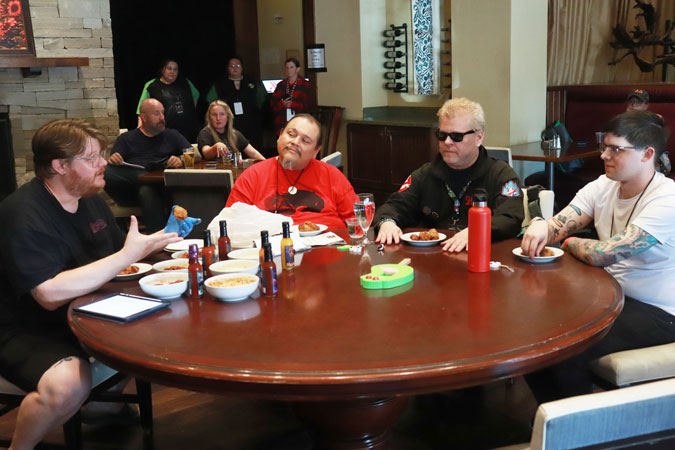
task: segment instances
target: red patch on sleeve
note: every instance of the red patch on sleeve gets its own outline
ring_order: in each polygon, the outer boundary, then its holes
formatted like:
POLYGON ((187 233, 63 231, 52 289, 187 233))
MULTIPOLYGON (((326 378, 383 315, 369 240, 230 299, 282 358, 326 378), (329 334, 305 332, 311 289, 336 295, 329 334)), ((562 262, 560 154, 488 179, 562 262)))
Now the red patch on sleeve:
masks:
POLYGON ((408 189, 411 185, 411 175, 408 176, 408 177, 401 186, 398 191, 398 192, 402 192, 408 189))

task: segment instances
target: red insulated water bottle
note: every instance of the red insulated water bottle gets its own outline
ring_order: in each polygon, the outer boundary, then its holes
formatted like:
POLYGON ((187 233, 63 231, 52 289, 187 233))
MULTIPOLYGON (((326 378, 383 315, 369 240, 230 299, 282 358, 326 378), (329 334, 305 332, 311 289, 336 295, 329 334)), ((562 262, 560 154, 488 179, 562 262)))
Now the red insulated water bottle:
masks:
POLYGON ((491 211, 487 205, 487 194, 483 191, 476 191, 473 197, 473 206, 469 209, 468 218, 468 270, 471 272, 489 272, 490 251, 491 239, 491 211))

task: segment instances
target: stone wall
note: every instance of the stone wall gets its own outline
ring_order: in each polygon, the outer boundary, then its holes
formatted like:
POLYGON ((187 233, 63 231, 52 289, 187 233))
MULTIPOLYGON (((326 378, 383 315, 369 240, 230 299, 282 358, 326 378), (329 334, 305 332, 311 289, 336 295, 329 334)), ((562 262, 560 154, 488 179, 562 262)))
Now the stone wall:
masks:
POLYGON ((36 52, 36 57, 89 57, 89 67, 55 67, 43 68, 39 76, 23 76, 20 68, 0 69, 0 109, 8 109, 12 126, 14 153, 17 160, 17 180, 20 185, 32 177, 32 156, 29 144, 35 130, 48 121, 59 118, 85 118, 109 136, 109 144, 113 143, 118 134, 119 124, 115 89, 111 23, 108 0, 29 0, 36 52))

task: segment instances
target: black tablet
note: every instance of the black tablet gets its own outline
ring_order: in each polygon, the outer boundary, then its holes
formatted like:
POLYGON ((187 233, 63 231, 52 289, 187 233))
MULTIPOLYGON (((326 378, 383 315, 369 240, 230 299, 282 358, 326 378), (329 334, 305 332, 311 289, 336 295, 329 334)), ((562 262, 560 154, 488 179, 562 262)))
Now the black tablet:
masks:
POLYGON ((118 293, 95 301, 88 304, 73 308, 73 311, 81 314, 122 323, 127 323, 161 310, 168 308, 171 303, 151 298, 122 293, 118 293))

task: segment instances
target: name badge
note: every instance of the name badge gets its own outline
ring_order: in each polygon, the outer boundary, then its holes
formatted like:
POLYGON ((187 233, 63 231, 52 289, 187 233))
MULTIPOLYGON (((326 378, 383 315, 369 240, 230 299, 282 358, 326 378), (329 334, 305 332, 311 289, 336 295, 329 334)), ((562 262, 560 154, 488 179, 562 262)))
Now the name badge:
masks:
POLYGON ((286 120, 287 122, 291 120, 296 114, 294 110, 289 108, 287 108, 286 111, 286 120))
POLYGON ((234 102, 234 114, 237 115, 242 115, 243 113, 243 107, 241 102, 234 102))

